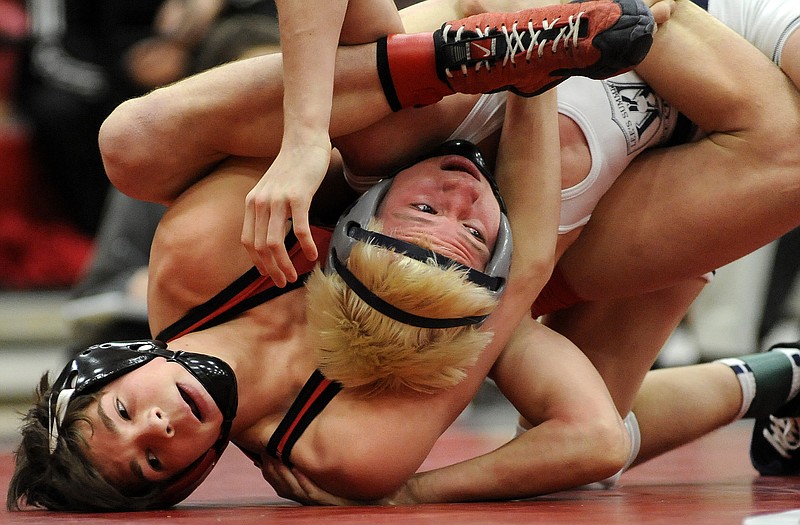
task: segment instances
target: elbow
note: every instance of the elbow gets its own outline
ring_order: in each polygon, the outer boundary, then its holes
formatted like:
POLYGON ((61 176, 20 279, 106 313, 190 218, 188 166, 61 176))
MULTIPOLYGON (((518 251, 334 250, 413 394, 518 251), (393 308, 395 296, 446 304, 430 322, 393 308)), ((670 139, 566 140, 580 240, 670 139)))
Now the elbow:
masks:
POLYGON ((582 463, 586 470, 585 477, 590 482, 604 480, 616 474, 626 466, 631 452, 631 439, 622 420, 617 417, 614 421, 596 421, 587 428, 586 425, 582 425, 583 436, 589 449, 582 463))

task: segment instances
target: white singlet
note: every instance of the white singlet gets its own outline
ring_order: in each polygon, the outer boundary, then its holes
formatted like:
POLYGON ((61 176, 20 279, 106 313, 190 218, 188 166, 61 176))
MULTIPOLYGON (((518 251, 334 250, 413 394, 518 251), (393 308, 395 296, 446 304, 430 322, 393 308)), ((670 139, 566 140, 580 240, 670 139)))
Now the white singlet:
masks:
MULTIPOLYGON (((559 233, 566 233, 587 223, 598 201, 629 163, 644 149, 664 143, 675 129, 678 114, 662 99, 633 71, 600 82, 582 77, 570 78, 557 87, 558 111, 576 122, 586 138, 591 153, 591 169, 583 181, 561 192, 562 203, 559 233)), ((460 138, 477 143, 501 126, 505 108, 505 92, 483 96, 450 138, 460 138)))
POLYGON ((789 36, 800 27, 800 1, 796 0, 708 0, 708 12, 753 44, 763 53, 774 62, 780 66, 783 47, 789 36))

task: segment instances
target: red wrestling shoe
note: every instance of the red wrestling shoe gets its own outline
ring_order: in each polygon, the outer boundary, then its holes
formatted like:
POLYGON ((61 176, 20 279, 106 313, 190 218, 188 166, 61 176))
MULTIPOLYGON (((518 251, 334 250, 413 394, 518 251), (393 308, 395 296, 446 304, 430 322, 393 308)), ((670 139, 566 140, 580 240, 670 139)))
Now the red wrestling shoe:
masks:
POLYGON ((436 68, 439 78, 456 92, 474 94, 508 90, 520 95, 532 96, 547 90, 571 76, 583 76, 595 79, 606 78, 630 69, 642 61, 651 46, 655 23, 649 9, 639 0, 578 0, 567 4, 530 9, 514 13, 483 13, 445 24, 433 34, 436 53, 436 68))

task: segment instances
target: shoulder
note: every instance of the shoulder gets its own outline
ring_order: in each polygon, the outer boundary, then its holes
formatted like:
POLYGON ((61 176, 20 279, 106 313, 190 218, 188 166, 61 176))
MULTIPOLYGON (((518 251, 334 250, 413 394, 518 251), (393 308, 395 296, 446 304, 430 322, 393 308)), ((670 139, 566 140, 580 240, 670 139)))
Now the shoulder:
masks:
POLYGON ((189 309, 205 301, 220 291, 250 268, 252 264, 240 241, 245 197, 255 182, 251 175, 230 169, 222 169, 198 182, 185 192, 169 207, 157 229, 151 249, 149 306, 152 325, 165 326, 179 317, 189 309))

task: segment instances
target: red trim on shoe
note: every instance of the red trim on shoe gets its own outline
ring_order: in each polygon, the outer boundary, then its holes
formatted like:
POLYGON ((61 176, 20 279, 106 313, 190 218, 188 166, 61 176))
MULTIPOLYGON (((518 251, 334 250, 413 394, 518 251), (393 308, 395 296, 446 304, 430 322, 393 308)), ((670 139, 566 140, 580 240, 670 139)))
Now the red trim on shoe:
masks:
POLYGON ((396 34, 387 36, 387 60, 392 83, 395 89, 401 108, 418 107, 432 104, 437 102, 447 95, 454 94, 453 90, 439 79, 437 72, 433 35, 429 33, 419 33, 415 34, 396 34))

